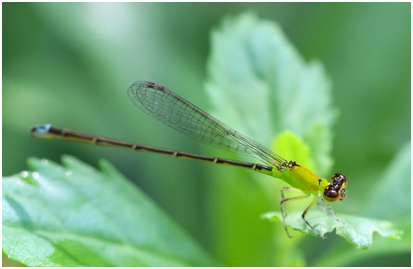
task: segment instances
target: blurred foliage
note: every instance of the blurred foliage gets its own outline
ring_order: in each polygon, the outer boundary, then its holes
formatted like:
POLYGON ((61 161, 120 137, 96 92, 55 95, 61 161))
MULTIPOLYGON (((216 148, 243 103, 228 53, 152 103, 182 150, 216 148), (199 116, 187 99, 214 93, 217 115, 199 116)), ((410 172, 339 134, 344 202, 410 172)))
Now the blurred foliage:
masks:
MULTIPOLYGON (((410 57, 411 39, 410 30, 410 3, 134 3, 3 3, 3 176, 13 175, 25 168, 25 160, 30 156, 46 157, 56 161, 64 153, 74 155, 91 164, 101 157, 107 159, 132 180, 206 249, 226 265, 259 266, 282 264, 315 265, 347 248, 334 237, 326 241, 310 237, 299 240, 287 241, 267 236, 274 233, 280 238, 286 237, 283 231, 260 219, 258 214, 276 208, 275 203, 270 209, 266 190, 256 186, 247 173, 230 167, 222 167, 196 162, 178 160, 162 156, 95 147, 67 142, 34 140, 27 132, 33 124, 49 123, 74 130, 169 148, 214 155, 221 153, 190 140, 137 111, 126 96, 126 89, 136 80, 149 80, 165 85, 204 109, 211 108, 204 87, 211 29, 218 26, 224 15, 253 10, 259 17, 278 22, 291 42, 306 60, 316 58, 323 63, 332 83, 332 101, 339 115, 334 126, 333 154, 334 162, 333 170, 345 174, 349 181, 348 197, 342 205, 335 206, 337 210, 358 215, 369 214, 368 203, 372 198, 365 195, 365 190, 377 187, 377 179, 403 145, 410 140, 410 57), (221 238, 223 231, 232 233, 238 241, 225 243, 221 238), (254 232, 256 241, 242 240, 248 232, 254 232), (222 200, 227 193, 223 190, 231 190, 230 199, 222 200), (280 249, 293 256, 281 256, 280 249), (239 186, 234 185, 232 178, 238 178, 239 186), (230 211, 231 217, 222 217, 230 211)), ((410 253, 403 244, 386 239, 378 239, 385 245, 393 244, 393 252, 379 252, 383 260, 378 260, 373 248, 354 261, 351 266, 377 265, 410 266, 410 253)), ((410 241, 410 222, 403 224, 406 235, 410 241)), ((334 260, 339 267, 341 258, 334 255, 334 260)), ((390 215, 382 217, 400 223, 390 215)), ((260 182, 269 181, 265 177, 256 179, 260 182)), ((410 198, 400 203, 410 205, 410 198)))
POLYGON ((311 157, 315 164, 315 172, 324 177, 331 168, 332 162, 331 158, 332 128, 336 113, 332 106, 330 84, 321 62, 313 61, 307 64, 285 36, 279 25, 271 21, 260 20, 252 14, 247 13, 240 16, 228 16, 222 23, 219 29, 215 29, 212 34, 211 51, 208 64, 208 78, 206 90, 214 107, 213 113, 220 119, 228 123, 237 130, 250 136, 265 145, 270 145, 274 137, 283 130, 288 130, 300 137, 309 148, 311 157))

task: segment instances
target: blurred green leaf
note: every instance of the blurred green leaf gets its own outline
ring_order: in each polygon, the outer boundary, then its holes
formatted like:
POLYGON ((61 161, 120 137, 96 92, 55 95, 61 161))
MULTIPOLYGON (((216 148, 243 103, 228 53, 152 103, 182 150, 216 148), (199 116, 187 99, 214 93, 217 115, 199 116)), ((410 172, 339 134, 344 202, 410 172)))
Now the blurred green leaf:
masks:
POLYGON ((3 234, 2 241, 4 253, 11 259, 29 266, 204 266, 213 265, 212 261, 195 242, 169 219, 138 189, 119 173, 115 168, 105 161, 99 162, 100 172, 72 157, 67 156, 62 159, 64 167, 46 160, 30 159, 29 166, 34 172, 23 172, 18 175, 2 179, 3 193, 2 199, 3 234))
POLYGON ((214 106, 214 112, 220 119, 265 145, 269 145, 275 135, 284 130, 289 130, 304 141, 310 148, 317 173, 324 175, 330 170, 333 163, 331 156, 331 145, 332 141, 331 128, 338 112, 332 108, 330 83, 320 62, 313 61, 307 64, 287 39, 278 25, 271 21, 261 20, 251 13, 246 13, 239 16, 227 17, 220 28, 212 33, 212 50, 209 60, 208 68, 209 74, 206 90, 214 106))
MULTIPOLYGON (((317 231, 322 235, 336 231, 336 234, 341 236, 347 240, 349 244, 358 249, 367 249, 373 244, 373 233, 376 232, 385 237, 396 239, 400 239, 402 232, 393 228, 393 224, 387 221, 383 221, 344 214, 340 214, 339 218, 346 224, 336 221, 334 217, 323 212, 316 211, 306 216, 307 221, 314 226, 317 231)), ((301 213, 295 212, 288 215, 286 219, 286 224, 296 230, 311 234, 316 236, 309 226, 302 220, 301 213)), ((282 215, 278 212, 270 212, 263 215, 263 218, 269 219, 273 221, 282 222, 282 215)))

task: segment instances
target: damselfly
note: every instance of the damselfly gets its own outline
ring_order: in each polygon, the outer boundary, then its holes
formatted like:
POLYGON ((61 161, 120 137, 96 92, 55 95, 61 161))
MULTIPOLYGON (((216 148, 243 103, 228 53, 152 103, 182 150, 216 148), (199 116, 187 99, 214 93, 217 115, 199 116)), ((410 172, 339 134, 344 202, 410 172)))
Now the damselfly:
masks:
POLYGON ((332 176, 330 182, 317 176, 308 169, 292 160, 288 161, 259 143, 241 134, 170 90, 156 83, 144 81, 137 81, 128 90, 128 96, 137 107, 151 116, 184 134, 208 144, 233 152, 251 156, 257 159, 261 163, 253 163, 200 155, 149 146, 112 139, 99 136, 85 134, 55 127, 49 124, 32 127, 31 132, 35 137, 44 138, 53 138, 69 140, 97 145, 125 148, 140 151, 160 153, 176 157, 206 161, 218 164, 226 164, 250 169, 283 180, 292 187, 282 187, 280 205, 285 231, 289 235, 285 220, 287 214, 285 206, 287 202, 306 198, 312 196, 312 200, 302 214, 302 219, 318 236, 323 237, 305 218, 309 210, 317 203, 319 198, 326 201, 326 205, 334 217, 339 221, 327 202, 342 201, 346 196, 345 188, 347 184, 346 178, 341 174, 337 173, 332 176), (302 195, 285 199, 284 191, 301 191, 302 195))

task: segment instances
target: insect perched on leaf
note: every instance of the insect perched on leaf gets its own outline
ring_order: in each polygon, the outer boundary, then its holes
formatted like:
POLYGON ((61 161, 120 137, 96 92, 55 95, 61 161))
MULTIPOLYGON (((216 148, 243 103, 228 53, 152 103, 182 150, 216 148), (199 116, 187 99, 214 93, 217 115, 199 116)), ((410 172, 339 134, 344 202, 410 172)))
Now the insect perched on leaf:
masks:
POLYGON ((339 221, 328 202, 342 201, 346 196, 347 179, 341 174, 337 173, 332 176, 330 182, 317 176, 309 170, 292 160, 288 161, 262 145, 234 130, 196 106, 168 89, 156 83, 144 81, 137 81, 128 90, 128 96, 137 107, 153 117, 186 135, 206 143, 226 150, 251 156, 261 161, 259 164, 206 156, 154 147, 70 131, 65 129, 54 127, 49 124, 33 127, 30 132, 35 136, 41 138, 56 138, 98 145, 126 148, 134 150, 166 154, 174 157, 201 160, 219 164, 224 164, 247 168, 283 180, 292 187, 282 187, 281 192, 282 199, 280 204, 285 230, 289 236, 285 220, 287 214, 285 206, 287 202, 306 198, 312 196, 312 200, 302 214, 302 218, 317 236, 324 237, 304 218, 308 212, 318 200, 321 195, 325 201, 328 208, 334 217, 339 221), (285 199, 284 191, 301 191, 302 195, 285 199))

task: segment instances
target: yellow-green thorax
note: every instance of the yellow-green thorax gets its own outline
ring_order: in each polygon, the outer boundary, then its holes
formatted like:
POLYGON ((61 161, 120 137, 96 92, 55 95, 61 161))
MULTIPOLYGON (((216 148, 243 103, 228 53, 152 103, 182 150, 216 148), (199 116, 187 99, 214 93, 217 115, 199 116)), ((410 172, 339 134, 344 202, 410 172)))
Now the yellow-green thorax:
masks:
POLYGON ((300 190, 304 193, 310 195, 318 196, 323 193, 324 189, 330 184, 326 179, 322 179, 309 170, 303 166, 298 164, 296 164, 290 168, 288 167, 284 167, 280 170, 276 169, 273 169, 272 176, 281 179, 292 187, 300 190))

